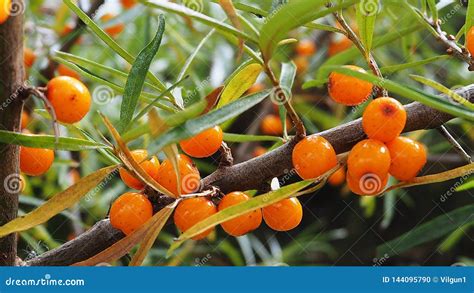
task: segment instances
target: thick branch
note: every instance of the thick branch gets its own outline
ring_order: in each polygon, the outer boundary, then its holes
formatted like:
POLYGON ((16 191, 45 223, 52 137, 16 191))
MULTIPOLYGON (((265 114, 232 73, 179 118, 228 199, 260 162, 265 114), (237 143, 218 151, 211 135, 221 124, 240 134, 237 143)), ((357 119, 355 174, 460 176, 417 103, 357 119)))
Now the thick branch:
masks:
MULTIPOLYGON (((207 177, 203 179, 203 186, 213 185, 219 188, 224 193, 237 190, 248 190, 258 188, 265 182, 289 172, 292 168, 291 154, 295 141, 290 142, 264 155, 240 164, 221 169, 207 177)), ((93 228, 74 240, 60 247, 27 262, 27 265, 68 265, 92 256, 97 252, 111 245, 113 240, 109 235, 116 235, 120 238, 120 232, 111 227, 108 220, 104 220, 96 224, 93 228)), ((450 115, 438 111, 416 102, 405 106, 407 111, 407 124, 404 131, 407 132, 422 129, 430 129, 438 127, 454 118, 450 115)), ((324 137, 333 145, 337 153, 349 151, 353 145, 365 138, 360 119, 320 133, 324 137)), ((457 90, 456 92, 471 101, 474 101, 474 84, 457 90)))

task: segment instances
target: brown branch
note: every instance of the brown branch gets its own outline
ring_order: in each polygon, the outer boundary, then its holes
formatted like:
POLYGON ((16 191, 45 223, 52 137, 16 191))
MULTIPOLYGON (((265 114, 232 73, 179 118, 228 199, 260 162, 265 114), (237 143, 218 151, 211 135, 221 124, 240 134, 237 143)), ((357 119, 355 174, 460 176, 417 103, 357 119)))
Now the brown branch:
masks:
MULTIPOLYGON (((223 169, 219 169, 214 173, 202 180, 203 187, 214 186, 224 193, 239 190, 248 190, 260 188, 262 184, 276 177, 286 174, 292 169, 291 155, 293 148, 296 143, 294 139, 286 144, 260 157, 223 169)), ((38 257, 27 261, 27 265, 68 265, 88 258, 111 245, 113 240, 112 234, 119 238, 123 236, 116 229, 112 228, 108 220, 102 220, 91 229, 75 239, 61 246, 38 257)), ((436 128, 454 118, 450 115, 430 108, 420 103, 416 102, 405 106, 407 113, 407 122, 404 132, 422 129, 431 129, 436 128)), ((323 132, 319 134, 327 139, 333 146, 338 154, 349 151, 353 145, 366 137, 361 126, 361 119, 354 121, 323 132)), ((455 91, 473 102, 474 99, 474 84, 455 91)))
MULTIPOLYGON (((0 26, 0 129, 17 132, 20 131, 20 127, 21 113, 23 105, 23 98, 21 95, 25 78, 25 74, 23 62, 23 13, 16 15, 11 15, 7 21, 0 26)), ((12 144, 0 144, 0 227, 17 217, 18 207, 18 195, 20 188, 19 161, 19 146, 12 144)), ((17 250, 17 234, 14 233, 10 235, 0 239, 0 266, 11 266, 15 265, 17 250)), ((21 0, 16 0, 11 4, 19 7, 25 7, 21 0)))

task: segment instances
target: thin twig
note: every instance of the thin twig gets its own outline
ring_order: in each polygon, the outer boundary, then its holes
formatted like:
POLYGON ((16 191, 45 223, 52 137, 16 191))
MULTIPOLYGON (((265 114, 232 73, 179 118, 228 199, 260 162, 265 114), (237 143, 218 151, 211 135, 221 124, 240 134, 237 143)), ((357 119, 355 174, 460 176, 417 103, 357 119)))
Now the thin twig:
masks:
POLYGON ((436 129, 448 140, 448 141, 454 148, 456 152, 460 154, 468 163, 472 163, 473 162, 471 157, 463 148, 452 135, 447 128, 443 125, 442 125, 436 129))
POLYGON ((234 161, 231 150, 225 142, 222 142, 220 149, 219 148, 220 154, 220 159, 219 168, 223 168, 232 166, 234 161))

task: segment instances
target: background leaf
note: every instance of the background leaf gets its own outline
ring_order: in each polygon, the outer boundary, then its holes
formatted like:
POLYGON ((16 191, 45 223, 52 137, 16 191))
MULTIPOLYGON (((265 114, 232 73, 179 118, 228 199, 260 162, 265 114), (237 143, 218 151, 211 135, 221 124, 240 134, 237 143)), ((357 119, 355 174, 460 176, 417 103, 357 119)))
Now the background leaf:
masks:
POLYGON ((229 103, 241 97, 256 81, 263 69, 260 64, 253 63, 244 67, 234 75, 232 79, 228 83, 225 87, 221 95, 220 99, 216 108, 220 108, 229 103))

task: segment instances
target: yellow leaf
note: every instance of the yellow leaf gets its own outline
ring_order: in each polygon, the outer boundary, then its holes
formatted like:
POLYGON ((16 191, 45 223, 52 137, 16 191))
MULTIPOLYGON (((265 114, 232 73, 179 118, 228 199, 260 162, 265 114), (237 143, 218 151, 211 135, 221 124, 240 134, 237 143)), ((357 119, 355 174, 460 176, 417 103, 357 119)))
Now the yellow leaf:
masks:
POLYGON ((43 223, 47 221, 59 213, 77 203, 80 199, 117 169, 117 165, 101 169, 81 179, 75 184, 63 191, 55 195, 45 203, 31 212, 23 216, 17 218, 0 227, 0 238, 12 233, 26 230, 43 223))
POLYGON ((229 82, 224 89, 218 104, 217 108, 220 108, 229 103, 241 97, 256 81, 263 69, 262 66, 256 63, 253 63, 246 66, 239 71, 229 82))

